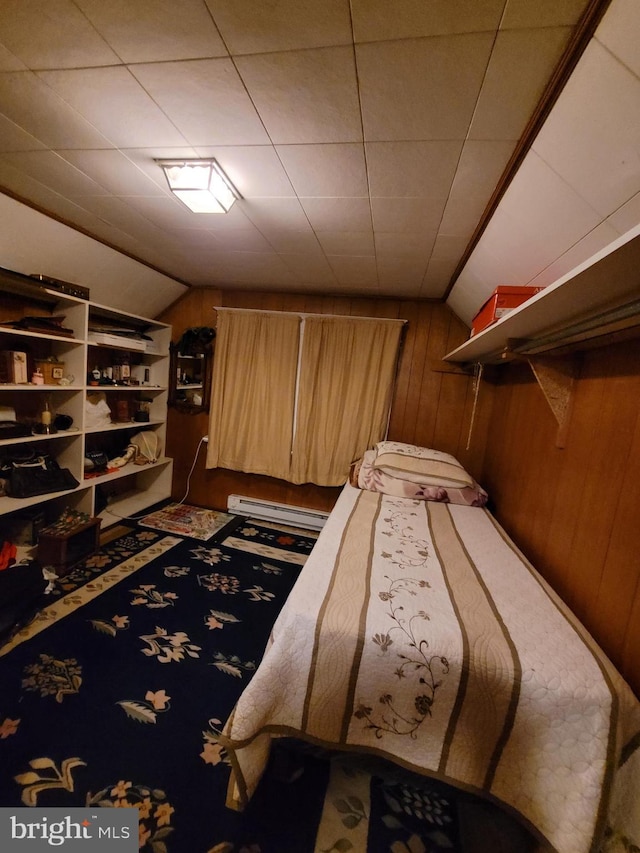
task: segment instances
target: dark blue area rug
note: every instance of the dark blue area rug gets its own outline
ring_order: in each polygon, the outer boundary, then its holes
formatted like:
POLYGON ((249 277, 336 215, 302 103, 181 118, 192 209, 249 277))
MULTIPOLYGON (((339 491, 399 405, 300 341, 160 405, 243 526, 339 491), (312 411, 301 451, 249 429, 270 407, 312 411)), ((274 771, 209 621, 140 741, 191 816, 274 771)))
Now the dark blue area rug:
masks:
POLYGON ((315 542, 314 536, 246 522, 218 543, 184 539, 150 530, 118 528, 96 554, 59 582, 36 620, 0 650, 0 806, 137 806, 140 818, 140 849, 163 853, 310 853, 315 850, 411 853, 459 849, 455 800, 444 786, 335 755, 328 756, 284 740, 273 753, 271 765, 247 810, 239 815, 224 807, 230 766, 218 737, 223 724, 259 663, 274 622, 315 542))

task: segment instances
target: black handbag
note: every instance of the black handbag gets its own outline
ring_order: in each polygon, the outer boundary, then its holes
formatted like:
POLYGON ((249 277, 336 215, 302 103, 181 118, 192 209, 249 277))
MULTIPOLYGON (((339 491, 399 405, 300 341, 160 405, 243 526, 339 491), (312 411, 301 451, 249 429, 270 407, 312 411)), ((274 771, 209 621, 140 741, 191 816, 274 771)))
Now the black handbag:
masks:
POLYGON ((20 498, 28 498, 49 493, 74 489, 79 486, 79 482, 73 475, 69 469, 61 468, 55 460, 48 456, 38 456, 34 461, 14 462, 9 473, 8 490, 11 497, 20 498))

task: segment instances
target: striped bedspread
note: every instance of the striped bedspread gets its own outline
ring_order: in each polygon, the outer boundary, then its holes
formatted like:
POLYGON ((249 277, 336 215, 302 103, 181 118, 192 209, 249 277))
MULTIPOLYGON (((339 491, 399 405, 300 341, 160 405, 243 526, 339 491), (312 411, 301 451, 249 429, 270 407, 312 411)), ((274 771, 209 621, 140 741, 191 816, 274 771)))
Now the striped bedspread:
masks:
POLYGON ((253 792, 266 765, 272 737, 293 736, 332 748, 373 752, 411 769, 483 795, 512 809, 541 841, 560 853, 586 853, 600 848, 617 851, 616 842, 640 844, 640 723, 640 703, 589 635, 527 562, 486 509, 389 497, 346 485, 300 577, 276 623, 265 656, 225 726, 224 739, 233 766, 227 805, 241 809, 253 792))

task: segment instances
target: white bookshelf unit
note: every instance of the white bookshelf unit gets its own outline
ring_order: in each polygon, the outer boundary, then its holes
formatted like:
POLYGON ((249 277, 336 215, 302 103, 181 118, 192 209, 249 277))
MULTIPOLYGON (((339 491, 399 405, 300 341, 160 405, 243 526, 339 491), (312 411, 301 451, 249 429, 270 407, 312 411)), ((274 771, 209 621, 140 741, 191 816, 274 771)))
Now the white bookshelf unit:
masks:
POLYGON ((147 318, 120 312, 33 281, 29 276, 0 269, 0 351, 27 354, 27 382, 13 382, 4 371, 0 385, 0 412, 3 420, 14 420, 34 430, 25 436, 0 437, 0 461, 15 452, 29 450, 46 453, 71 472, 80 484, 72 490, 24 498, 0 496, 0 533, 6 534, 27 517, 38 515, 50 524, 66 506, 102 518, 103 529, 139 512, 171 495, 172 461, 165 454, 171 327, 147 318), (104 451, 110 460, 123 454, 133 435, 145 431, 156 433, 160 450, 157 461, 141 465, 131 462, 110 472, 88 478, 84 460, 88 451, 104 451), (87 397, 102 393, 111 413, 100 426, 88 422, 87 397), (70 417, 72 425, 47 434, 38 434, 45 405, 53 422, 58 414, 70 417), (32 384, 32 378, 37 362, 46 369, 55 360, 55 378, 44 375, 51 384, 32 384), (38 320, 55 318, 63 331, 37 330, 38 320), (119 384, 103 384, 105 374, 113 372, 112 363, 124 374, 119 384), (101 371, 101 378, 94 386, 93 370, 101 371), (24 324, 24 317, 36 317, 36 322, 24 324), (126 380, 137 384, 121 384, 126 380))

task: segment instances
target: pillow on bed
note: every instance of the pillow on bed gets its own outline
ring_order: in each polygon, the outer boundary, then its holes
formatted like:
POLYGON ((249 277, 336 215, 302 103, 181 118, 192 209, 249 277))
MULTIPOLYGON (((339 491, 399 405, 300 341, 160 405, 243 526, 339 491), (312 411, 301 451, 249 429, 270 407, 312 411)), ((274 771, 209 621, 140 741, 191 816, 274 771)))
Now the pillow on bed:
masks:
POLYGON ((416 483, 396 477, 374 467, 376 456, 376 450, 365 451, 363 458, 352 465, 350 480, 351 485, 356 486, 362 489, 381 493, 391 496, 430 501, 443 502, 481 507, 486 505, 488 498, 487 492, 472 479, 472 486, 460 488, 445 487, 441 485, 429 485, 416 483))
POLYGON ((448 488, 473 488, 473 479, 455 457, 447 453, 433 449, 397 442, 383 441, 376 444, 376 455, 372 466, 383 473, 418 484, 448 488))

